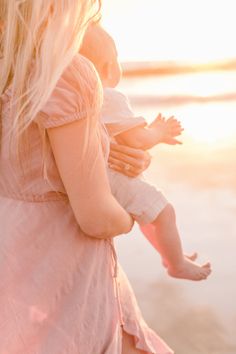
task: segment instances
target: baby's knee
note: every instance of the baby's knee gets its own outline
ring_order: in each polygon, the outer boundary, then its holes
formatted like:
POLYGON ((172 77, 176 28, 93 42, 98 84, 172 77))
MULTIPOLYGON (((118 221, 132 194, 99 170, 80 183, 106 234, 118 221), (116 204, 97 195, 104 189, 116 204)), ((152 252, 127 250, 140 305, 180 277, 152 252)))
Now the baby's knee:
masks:
POLYGON ((164 209, 163 210, 163 211, 165 214, 166 215, 169 217, 174 217, 175 219, 175 210, 172 204, 170 203, 168 203, 164 209))

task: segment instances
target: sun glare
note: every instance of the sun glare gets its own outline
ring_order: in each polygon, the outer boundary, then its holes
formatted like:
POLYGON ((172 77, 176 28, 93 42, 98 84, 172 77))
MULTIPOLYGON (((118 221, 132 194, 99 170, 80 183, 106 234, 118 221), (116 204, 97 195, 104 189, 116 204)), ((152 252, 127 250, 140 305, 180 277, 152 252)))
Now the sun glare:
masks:
POLYGON ((185 130, 185 134, 192 139, 200 143, 213 144, 217 144, 230 142, 233 139, 235 139, 236 129, 236 123, 234 118, 235 106, 231 106, 223 103, 214 105, 208 104, 199 106, 195 105, 194 106, 190 105, 184 108, 180 115, 182 114, 182 119, 180 119, 183 125, 185 130), (191 111, 191 118, 188 116, 191 111))
POLYGON ((212 126, 209 122, 206 126, 205 124, 205 130, 202 129, 198 124, 194 124, 189 126, 188 133, 191 137, 193 140, 204 143, 210 144, 215 143, 224 142, 229 139, 230 139, 231 135, 231 131, 229 127, 224 127, 222 131, 222 127, 216 126, 212 129, 212 126))
MULTIPOLYGON (((103 21, 104 25, 115 39, 121 61, 155 61, 172 62, 176 61, 188 63, 207 63, 236 58, 236 47, 234 43, 234 36, 236 32, 235 9, 235 0, 145 0, 104 0, 103 21)), ((188 136, 197 141, 209 144, 227 141, 236 135, 235 110, 235 104, 224 101, 226 92, 235 92, 235 81, 231 73, 203 73, 186 75, 180 78, 176 75, 176 85, 165 87, 165 79, 159 77, 162 83, 146 86, 145 94, 161 97, 168 95, 175 97, 184 96, 192 98, 193 104, 187 104, 182 107, 178 106, 178 111, 183 117, 183 125, 188 136)))

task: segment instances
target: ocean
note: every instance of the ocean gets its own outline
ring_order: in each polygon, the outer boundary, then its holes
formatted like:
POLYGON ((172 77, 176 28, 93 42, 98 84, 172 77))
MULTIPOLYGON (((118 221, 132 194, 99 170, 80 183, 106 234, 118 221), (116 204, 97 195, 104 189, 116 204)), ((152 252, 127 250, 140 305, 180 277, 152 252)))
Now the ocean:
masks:
POLYGON ((182 124, 185 130, 181 138, 182 145, 176 146, 159 145, 151 150, 152 162, 145 174, 147 180, 163 191, 175 208, 178 224, 185 253, 198 252, 200 262, 211 261, 213 272, 206 281, 196 282, 174 279, 168 276, 161 263, 160 257, 141 233, 137 224, 129 234, 115 238, 120 261, 132 284, 146 322, 175 350, 175 354, 236 354, 236 207, 236 71, 218 71, 202 73, 124 78, 118 88, 127 94, 137 115, 143 115, 149 123, 160 112, 167 117, 174 115, 182 124))

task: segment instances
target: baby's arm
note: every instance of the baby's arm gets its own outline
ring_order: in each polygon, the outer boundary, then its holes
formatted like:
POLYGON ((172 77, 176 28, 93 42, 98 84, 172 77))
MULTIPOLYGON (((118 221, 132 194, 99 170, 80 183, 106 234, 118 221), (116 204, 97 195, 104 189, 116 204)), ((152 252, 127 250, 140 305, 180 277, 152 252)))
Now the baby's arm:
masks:
POLYGON ((116 141, 120 144, 129 146, 133 148, 145 150, 147 150, 154 146, 157 143, 156 140, 155 134, 153 134, 153 130, 150 130, 148 126, 147 127, 143 127, 139 126, 141 127, 136 127, 132 128, 127 131, 123 132, 118 135, 115 136, 116 141))
POLYGON ((183 129, 180 124, 173 116, 166 120, 159 114, 157 118, 149 125, 145 127, 135 127, 119 134, 120 135, 116 135, 116 139, 119 144, 127 145, 134 148, 146 150, 151 148, 157 144, 162 143, 171 144, 169 145, 182 144, 176 138, 176 136, 180 135, 183 129))

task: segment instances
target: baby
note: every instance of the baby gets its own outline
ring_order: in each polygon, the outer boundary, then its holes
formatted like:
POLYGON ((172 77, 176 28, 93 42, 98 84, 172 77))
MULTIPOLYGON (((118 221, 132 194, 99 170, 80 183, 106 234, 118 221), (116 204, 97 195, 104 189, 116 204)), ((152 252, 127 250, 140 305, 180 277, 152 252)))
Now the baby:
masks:
MULTIPOLYGON (((102 28, 100 24, 92 24, 86 32, 80 53, 89 59, 94 65, 100 77, 104 90, 104 102, 102 110, 102 119, 109 133, 111 140, 131 147, 143 149, 148 149, 159 143, 176 144, 181 143, 175 138, 183 132, 180 124, 173 116, 166 120, 160 114, 149 126, 144 118, 135 116, 131 108, 128 100, 126 96, 114 89, 119 83, 121 76, 121 68, 117 56, 117 52, 115 44, 113 40, 107 32, 102 28)), ((132 178, 126 176, 109 168, 108 172, 112 193, 123 207, 130 213, 139 224, 145 236, 158 251, 162 257, 164 266, 168 269, 168 275, 178 278, 193 280, 199 280, 206 279, 211 272, 211 266, 209 262, 201 265, 195 262, 197 256, 196 252, 191 256, 184 255, 179 234, 176 224, 174 209, 161 192, 145 181, 142 177, 132 178)))

